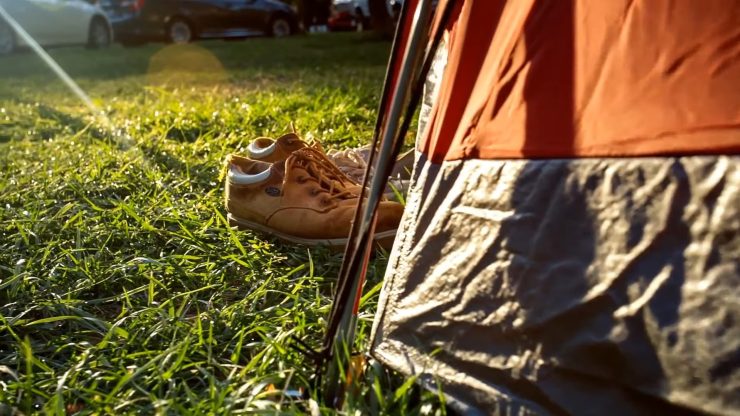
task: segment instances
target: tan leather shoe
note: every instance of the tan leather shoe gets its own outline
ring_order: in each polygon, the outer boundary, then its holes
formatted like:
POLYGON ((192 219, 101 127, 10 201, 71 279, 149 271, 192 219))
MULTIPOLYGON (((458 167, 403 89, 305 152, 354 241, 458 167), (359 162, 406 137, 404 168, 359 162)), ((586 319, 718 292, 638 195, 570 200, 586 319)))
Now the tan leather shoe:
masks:
MULTIPOLYGON (((249 229, 268 233, 290 242, 311 245, 325 245, 338 247, 346 245, 357 202, 357 193, 353 190, 354 184, 340 171, 315 149, 305 148, 294 151, 284 162, 271 164, 234 155, 229 156, 225 198, 230 223, 242 229, 249 229)), ((402 205, 395 202, 381 201, 378 211, 375 239, 381 246, 390 249, 403 211, 402 205)))

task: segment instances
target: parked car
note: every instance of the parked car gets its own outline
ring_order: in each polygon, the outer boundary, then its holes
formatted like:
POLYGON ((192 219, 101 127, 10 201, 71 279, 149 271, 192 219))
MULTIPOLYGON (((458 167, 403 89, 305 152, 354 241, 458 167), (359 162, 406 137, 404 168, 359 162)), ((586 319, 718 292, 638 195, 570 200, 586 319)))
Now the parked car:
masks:
MULTIPOLYGON (((329 28, 334 31, 341 30, 353 30, 362 31, 370 27, 370 13, 368 0, 333 0, 329 22, 329 28)), ((396 19, 399 15, 403 0, 387 0, 388 11, 392 18, 396 19)))
POLYGON ((216 38, 238 38, 267 35, 278 37, 290 35, 297 32, 298 26, 297 14, 290 6, 277 0, 101 0, 101 5, 112 21, 116 40, 126 45, 133 45, 153 41, 166 41, 174 43, 186 43, 197 39, 216 38))
MULTIPOLYGON (((112 37, 111 25, 104 12, 99 5, 87 0, 0 0, 0 6, 27 32, 42 46, 70 45, 81 44, 93 48, 98 48, 107 46, 111 43, 112 37)), ((17 35, 9 23, 0 16, 0 55, 10 53, 18 47, 27 45, 23 39, 17 35)))

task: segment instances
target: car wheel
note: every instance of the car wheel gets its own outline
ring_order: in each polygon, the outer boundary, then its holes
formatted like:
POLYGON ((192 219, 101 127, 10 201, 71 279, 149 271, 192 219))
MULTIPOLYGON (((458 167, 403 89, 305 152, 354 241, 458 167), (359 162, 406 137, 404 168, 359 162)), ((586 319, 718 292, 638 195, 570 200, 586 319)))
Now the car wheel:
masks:
POLYGON ((15 42, 15 35, 13 29, 8 25, 0 21, 0 55, 6 55, 12 53, 14 50, 16 45, 15 42))
POLYGON ((169 22, 167 29, 168 39, 171 43, 178 44, 183 44, 188 43, 194 40, 194 32, 192 27, 189 22, 183 19, 179 18, 174 18, 169 22))
POLYGON ((109 46, 111 42, 111 36, 110 29, 106 22, 101 18, 97 17, 91 22, 89 30, 88 45, 89 48, 94 49, 104 48, 109 46))
POLYGON ((292 31, 290 22, 286 18, 278 16, 273 18, 270 24, 270 35, 274 37, 283 37, 291 35, 292 31))

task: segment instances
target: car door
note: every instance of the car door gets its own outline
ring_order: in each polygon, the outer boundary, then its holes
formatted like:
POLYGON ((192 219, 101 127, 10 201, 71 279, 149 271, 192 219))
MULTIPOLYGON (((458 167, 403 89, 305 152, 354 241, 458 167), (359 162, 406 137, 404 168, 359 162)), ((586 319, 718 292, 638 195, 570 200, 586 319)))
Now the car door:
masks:
POLYGON ((55 0, 58 4, 54 10, 55 30, 55 35, 60 43, 71 44, 82 44, 87 42, 88 38, 91 15, 88 5, 82 0, 55 0))
POLYGON ((223 36, 232 37, 247 35, 246 29, 248 26, 245 22, 246 9, 249 2, 248 0, 223 0, 224 6, 224 17, 222 21, 223 36))
POLYGON ((86 43, 89 23, 89 13, 85 13, 86 4, 82 4, 82 0, 25 0, 32 4, 32 18, 29 24, 35 34, 36 40, 45 45, 52 45, 82 43, 86 43))
POLYGON ((239 25, 249 36, 263 34, 268 24, 269 18, 268 6, 264 4, 264 0, 229 0, 239 3, 239 25))
POLYGON ((199 36, 206 37, 218 36, 230 26, 229 0, 178 0, 178 7, 180 12, 189 17, 195 24, 199 36))
POLYGON ((1 3, 6 10, 17 23, 32 37, 39 43, 44 45, 49 43, 49 20, 52 16, 49 13, 48 0, 6 0, 1 3))

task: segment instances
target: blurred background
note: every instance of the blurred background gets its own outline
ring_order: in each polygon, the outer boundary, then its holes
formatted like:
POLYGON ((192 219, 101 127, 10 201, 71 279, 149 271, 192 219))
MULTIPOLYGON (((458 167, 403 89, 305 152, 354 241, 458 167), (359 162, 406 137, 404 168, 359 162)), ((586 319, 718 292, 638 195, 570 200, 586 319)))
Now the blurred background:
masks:
MULTIPOLYGON (((358 88, 358 93, 342 95, 372 107, 381 85, 389 48, 402 0, 7 0, 0 0, 0 99, 15 99, 4 106, 6 115, 17 110, 19 101, 61 111, 63 103, 78 103, 80 108, 68 107, 67 119, 80 117, 79 126, 102 113, 109 119, 105 123, 119 130, 142 115, 142 111, 117 121, 114 102, 128 103, 133 94, 148 94, 155 85, 166 91, 177 89, 181 103, 196 86, 228 89, 230 94, 244 94, 272 90, 276 92, 293 85, 312 90, 335 85, 339 92, 347 88, 358 88), (182 91, 186 83, 192 90, 182 91)), ((307 134, 324 136, 328 141, 357 142, 357 133, 347 133, 360 126, 333 123, 331 129, 307 124, 307 134), (343 134, 328 134, 328 129, 343 134)), ((37 130, 18 127, 38 123, 45 118, 41 116, 20 118, 0 124, 0 139, 21 138, 37 130)), ((276 110, 266 117, 284 119, 285 125, 257 124, 261 129, 281 129, 300 115, 276 110)), ((61 123, 59 127, 72 128, 77 124, 61 123)), ((214 99, 225 95, 204 94, 214 99)), ((355 106, 361 112, 365 106, 355 106)))
MULTIPOLYGON (((257 36, 283 37, 302 33, 350 30, 363 31, 373 27, 378 31, 388 31, 400 11, 402 0, 151 0, 1 0, 0 5, 43 46, 79 44, 95 48, 105 47, 114 42, 127 46, 141 45, 150 42, 186 43, 200 39, 236 39, 257 36)), ((0 54, 7 54, 24 45, 23 38, 18 40, 5 21, 0 33, 0 54)))

